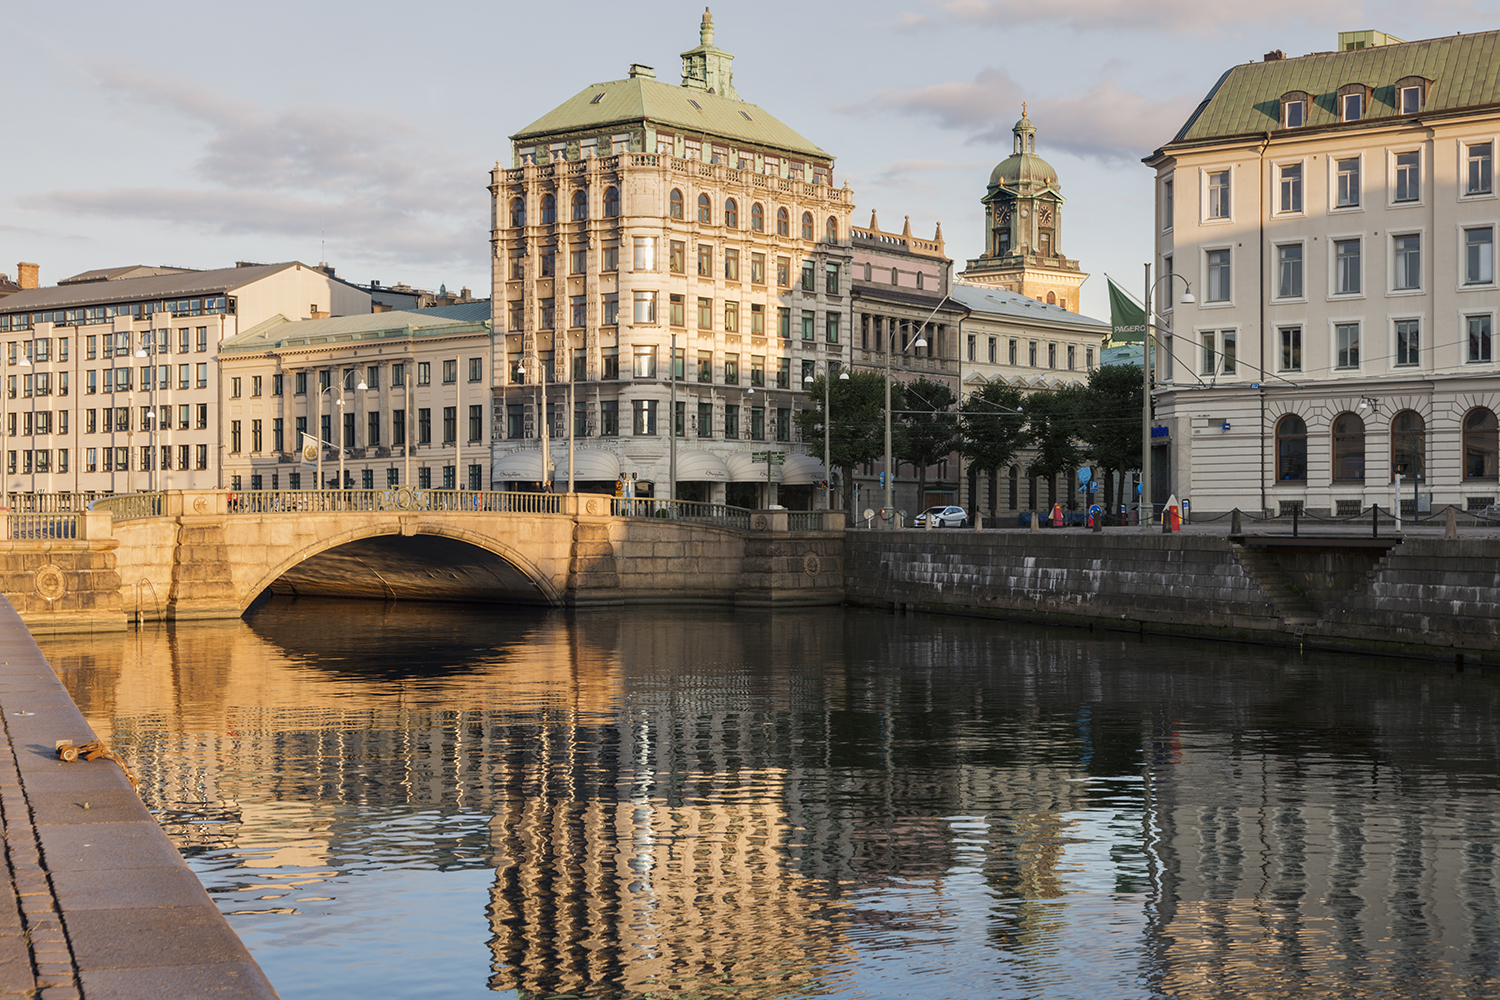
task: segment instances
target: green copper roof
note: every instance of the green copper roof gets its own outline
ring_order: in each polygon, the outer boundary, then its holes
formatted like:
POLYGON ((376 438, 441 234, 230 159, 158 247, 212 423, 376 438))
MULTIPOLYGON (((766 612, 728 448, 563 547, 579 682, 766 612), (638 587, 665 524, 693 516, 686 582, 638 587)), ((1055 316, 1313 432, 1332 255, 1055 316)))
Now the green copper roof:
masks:
POLYGON ((219 345, 218 354, 264 353, 271 350, 397 338, 488 333, 488 323, 483 320, 463 321, 444 315, 431 315, 440 311, 439 310, 398 311, 293 321, 277 315, 234 337, 227 339, 219 345))
POLYGON ((637 77, 590 85, 510 138, 516 143, 543 142, 552 135, 597 132, 647 123, 691 136, 700 135, 829 160, 833 156, 754 104, 687 87, 669 85, 648 77, 637 77))
POLYGON ((1246 64, 1234 67, 1223 75, 1176 136, 1159 153, 1176 146, 1210 143, 1228 138, 1321 129, 1355 130, 1372 125, 1385 125, 1403 117, 1397 111, 1396 83, 1406 77, 1420 77, 1432 82, 1423 110, 1409 119, 1461 113, 1500 105, 1500 30, 1246 64), (1360 122, 1343 123, 1339 120, 1336 95, 1345 84, 1363 84, 1370 88, 1370 104, 1360 122), (1310 99, 1306 123, 1301 129, 1282 129, 1280 97, 1295 90, 1307 93, 1310 99))

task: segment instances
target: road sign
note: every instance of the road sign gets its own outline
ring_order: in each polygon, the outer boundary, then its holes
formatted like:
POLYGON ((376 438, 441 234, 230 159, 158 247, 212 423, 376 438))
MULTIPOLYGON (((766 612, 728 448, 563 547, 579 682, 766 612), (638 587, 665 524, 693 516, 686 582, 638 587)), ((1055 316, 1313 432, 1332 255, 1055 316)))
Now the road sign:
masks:
POLYGON ((760 463, 764 462, 769 464, 784 465, 787 453, 764 451, 763 452, 752 452, 752 461, 760 463))
POLYGON ((1077 470, 1077 476, 1078 480, 1081 484, 1089 482, 1092 477, 1092 470, 1088 467, 1082 467, 1077 470))

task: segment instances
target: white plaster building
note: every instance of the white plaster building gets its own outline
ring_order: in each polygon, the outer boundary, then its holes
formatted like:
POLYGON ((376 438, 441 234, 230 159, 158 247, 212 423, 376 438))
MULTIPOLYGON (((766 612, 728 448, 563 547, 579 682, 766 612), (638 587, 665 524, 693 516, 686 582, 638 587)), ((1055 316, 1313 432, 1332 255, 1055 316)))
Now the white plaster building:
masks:
POLYGON ((1492 73, 1499 32, 1403 42, 1373 31, 1341 34, 1339 51, 1239 65, 1226 72, 1175 137, 1145 160, 1156 171, 1156 268, 1189 279, 1196 302, 1181 305, 1182 281, 1159 282, 1159 305, 1168 322, 1158 377, 1155 463, 1167 463, 1153 500, 1173 491, 1204 513, 1239 508, 1285 514, 1293 507, 1347 514, 1375 504, 1390 508, 1394 474, 1403 475, 1402 506, 1411 510, 1413 472, 1434 505, 1488 506, 1500 495, 1496 414, 1500 399, 1494 327, 1500 300, 1493 252, 1500 215, 1493 166, 1500 129, 1500 93, 1492 73))
POLYGON ((811 482, 823 478, 822 464, 794 442, 793 410, 805 404, 801 375, 848 359, 851 191, 834 186, 833 157, 759 107, 739 99, 733 85, 730 54, 714 46, 712 18, 704 14, 700 46, 683 54, 682 86, 660 83, 650 67, 633 65, 626 79, 590 85, 512 137, 512 162, 492 173, 495 484, 533 487, 545 480, 566 489, 569 429, 575 441, 575 488, 612 489, 619 473, 636 473, 646 491, 664 497, 673 466, 669 434, 675 434, 677 497, 754 506, 774 502, 801 508, 812 503, 811 482), (767 451, 789 452, 788 465, 772 469, 772 486, 752 454, 767 451), (543 435, 552 470, 542 458, 543 435))
POLYGON ((370 312, 370 295, 320 269, 296 262, 205 270, 142 266, 101 269, 67 278, 54 287, 29 287, 0 299, 0 342, 4 343, 4 386, 0 396, 0 425, 5 437, 4 480, 7 492, 121 493, 150 490, 224 487, 221 457, 221 390, 217 350, 222 341, 274 315, 305 317, 370 312))

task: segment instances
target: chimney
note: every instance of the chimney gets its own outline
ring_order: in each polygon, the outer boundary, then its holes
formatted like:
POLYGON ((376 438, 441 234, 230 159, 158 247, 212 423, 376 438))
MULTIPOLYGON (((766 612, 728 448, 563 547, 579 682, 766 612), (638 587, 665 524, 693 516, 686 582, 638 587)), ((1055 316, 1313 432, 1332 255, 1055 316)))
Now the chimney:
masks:
POLYGON ((1271 62, 1284 60, 1285 56, 1282 50, 1277 49, 1267 52, 1264 57, 1264 62, 1271 62))
POLYGON ((17 264, 18 276, 18 283, 23 290, 39 288, 39 264, 22 262, 17 264))

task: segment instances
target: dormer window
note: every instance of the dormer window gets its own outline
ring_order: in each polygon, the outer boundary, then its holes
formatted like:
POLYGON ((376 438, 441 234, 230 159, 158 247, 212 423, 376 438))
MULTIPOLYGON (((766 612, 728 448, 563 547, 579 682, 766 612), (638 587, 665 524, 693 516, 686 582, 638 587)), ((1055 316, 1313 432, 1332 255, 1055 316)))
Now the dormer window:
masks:
POLYGON ((1368 97, 1367 88, 1361 84, 1350 84, 1340 88, 1337 96, 1339 116, 1342 122, 1356 122, 1362 120, 1367 111, 1368 97))
POLYGON ((1395 86, 1396 110, 1398 114, 1405 115, 1417 114, 1424 110, 1425 98, 1429 88, 1429 81, 1422 77, 1413 76, 1398 80, 1395 86))
POLYGON ((1306 114, 1308 102, 1307 94, 1299 92, 1285 94, 1281 99, 1282 111, 1282 124, 1284 128, 1300 128, 1306 124, 1306 114))

